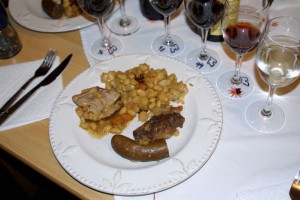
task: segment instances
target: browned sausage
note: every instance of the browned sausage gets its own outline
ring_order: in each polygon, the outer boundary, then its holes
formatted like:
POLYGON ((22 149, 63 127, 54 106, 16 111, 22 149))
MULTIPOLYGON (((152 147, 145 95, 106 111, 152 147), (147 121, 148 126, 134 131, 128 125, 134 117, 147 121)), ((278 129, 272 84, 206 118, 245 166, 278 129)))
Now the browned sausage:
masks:
POLYGON ((146 162, 151 161, 156 161, 169 157, 169 152, 167 144, 165 140, 166 139, 162 139, 148 142, 147 144, 142 144, 125 136, 121 135, 114 135, 112 138, 111 143, 112 147, 116 153, 125 158, 129 160, 136 161, 146 162))

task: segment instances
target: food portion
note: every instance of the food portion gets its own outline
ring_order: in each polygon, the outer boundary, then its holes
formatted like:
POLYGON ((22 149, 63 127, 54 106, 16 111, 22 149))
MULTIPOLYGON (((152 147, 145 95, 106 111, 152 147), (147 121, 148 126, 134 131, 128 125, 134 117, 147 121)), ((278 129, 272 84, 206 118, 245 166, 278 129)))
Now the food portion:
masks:
POLYGON ((42 0, 42 3, 41 1, 43 11, 49 16, 54 19, 59 19, 65 17, 70 18, 75 17, 82 13, 82 11, 77 3, 77 1, 75 0, 42 0))
POLYGON ((120 93, 117 92, 113 90, 104 89, 96 86, 88 89, 83 90, 80 94, 73 96, 72 100, 78 107, 76 110, 77 114, 87 120, 94 121, 98 121, 105 118, 109 117, 117 111, 123 106, 120 93))
POLYGON ((177 127, 182 127, 184 123, 185 119, 180 113, 176 112, 172 112, 170 113, 166 113, 154 116, 137 129, 133 131, 134 140, 122 135, 114 135, 111 141, 112 147, 116 153, 123 157, 132 161, 138 161, 142 162, 153 161, 157 161, 169 157, 169 152, 166 140, 178 133, 177 127))
POLYGON ((169 113, 158 115, 159 116, 154 116, 137 129, 133 131, 133 135, 135 139, 135 140, 140 141, 140 140, 147 141, 152 141, 160 139, 167 139, 171 137, 175 134, 177 133, 177 128, 180 127, 181 129, 184 123, 185 119, 180 113, 172 112, 173 113, 169 113))
POLYGON ((165 158, 169 156, 166 140, 175 135, 179 135, 177 128, 182 128, 184 123, 185 119, 181 114, 183 107, 185 95, 188 93, 188 88, 182 81, 178 81, 175 74, 168 74, 165 69, 154 69, 146 64, 141 64, 124 72, 120 71, 111 71, 102 73, 100 79, 105 85, 104 89, 97 86, 85 89, 79 94, 73 96, 72 100, 77 105, 76 112, 80 119, 80 127, 84 129, 94 137, 101 137, 110 133, 115 134, 111 142, 113 149, 121 156, 130 160, 137 161, 155 161, 165 158), (134 139, 120 135, 128 125, 136 116, 139 121, 144 123, 133 132, 134 139))
POLYGON ((161 160, 165 158, 169 157, 169 152, 167 144, 165 139, 162 139, 153 141, 145 142, 141 142, 134 140, 122 135, 114 135, 112 138, 111 143, 112 147, 116 153, 125 158, 132 161, 138 161, 142 162, 155 161, 161 160))
POLYGON ((146 121, 153 116, 168 112, 174 109, 171 103, 183 104, 185 95, 188 93, 188 88, 182 81, 178 81, 175 74, 167 74, 166 69, 156 69, 150 68, 150 66, 146 64, 140 64, 140 65, 124 72, 118 71, 110 71, 101 75, 101 82, 105 83, 105 88, 114 90, 121 93, 121 99, 125 106, 119 111, 122 113, 127 113, 133 116, 138 115, 139 121, 145 122, 146 121))
POLYGON ((92 135, 96 137, 101 137, 109 133, 116 134, 121 134, 128 124, 131 121, 137 116, 139 121, 145 122, 153 116, 156 116, 164 113, 177 112, 181 112, 183 106, 177 104, 184 104, 184 96, 188 93, 188 88, 182 81, 178 81, 175 74, 167 74, 166 69, 154 69, 146 64, 141 64, 124 72, 120 71, 111 71, 101 74, 101 82, 105 84, 105 88, 94 87, 83 90, 80 94, 74 95, 73 100, 78 107, 76 108, 76 112, 80 119, 80 127, 86 130, 92 135), (102 113, 102 110, 111 111, 108 113, 102 113), (174 102, 177 106, 172 105, 174 102), (110 106, 108 103, 112 101, 110 106), (104 94, 99 94, 100 92, 104 94))

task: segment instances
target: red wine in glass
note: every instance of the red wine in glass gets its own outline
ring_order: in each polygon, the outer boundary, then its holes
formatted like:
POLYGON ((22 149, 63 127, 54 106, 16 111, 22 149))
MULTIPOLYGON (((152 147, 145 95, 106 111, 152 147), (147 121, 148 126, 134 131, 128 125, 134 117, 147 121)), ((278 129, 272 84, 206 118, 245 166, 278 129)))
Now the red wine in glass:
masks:
POLYGON ((145 17, 150 20, 163 20, 164 16, 160 13, 155 9, 153 7, 150 3, 149 0, 140 0, 140 8, 143 15, 145 17))
POLYGON ((242 61, 245 54, 257 47, 262 33, 268 20, 268 7, 269 9, 268 1, 264 0, 242 0, 238 2, 238 6, 231 7, 226 5, 224 14, 222 18, 222 32, 225 43, 229 48, 233 52, 237 55, 236 56, 234 71, 228 71, 222 74, 218 78, 217 83, 217 87, 220 93, 226 97, 233 99, 240 99, 248 97, 254 89, 254 83, 251 77, 247 74, 241 71, 242 61))
POLYGON ((184 0, 149 0, 150 3, 154 9, 165 17, 166 25, 166 31, 165 35, 160 36, 155 39, 152 44, 152 48, 153 52, 162 55, 173 57, 177 56, 183 52, 185 44, 183 40, 179 37, 175 35, 170 34, 170 20, 171 20, 170 16, 179 8, 183 1, 184 0))
POLYGON ((224 7, 224 4, 218 1, 200 0, 194 0, 196 1, 192 1, 188 4, 187 9, 188 13, 190 13, 190 17, 191 21, 199 27, 203 29, 209 29, 221 19, 224 7))
POLYGON ((106 36, 105 31, 104 20, 107 15, 112 11, 114 3, 114 0, 77 0, 78 4, 84 12, 85 12, 92 17, 96 18, 97 20, 100 32, 101 38, 93 42, 91 46, 91 55, 95 58, 101 60, 112 58, 118 55, 121 51, 123 46, 122 42, 118 39, 114 37, 110 36, 109 38, 106 36))
POLYGON ((84 3, 80 4, 82 9, 87 13, 92 16, 96 18, 101 18, 107 16, 110 11, 112 10, 114 3, 113 1, 103 1, 83 0, 82 2, 84 3))
POLYGON ((233 51, 238 54, 244 54, 255 48, 258 44, 261 33, 259 29, 255 26, 250 23, 246 22, 238 22, 236 23, 228 26, 224 31, 224 39, 231 49, 233 51))
POLYGON ((218 0, 184 0, 185 4, 185 8, 188 15, 193 24, 197 27, 201 29, 201 36, 202 40, 201 47, 190 52, 186 59, 187 63, 191 66, 198 69, 201 73, 209 73, 217 70, 221 63, 221 59, 217 52, 211 49, 207 49, 206 45, 207 41, 207 38, 210 28, 218 22, 221 18, 223 14, 225 6, 223 2, 218 0))
POLYGON ((172 0, 174 1, 166 0, 154 0, 152 4, 153 7, 161 13, 163 13, 163 15, 170 15, 176 11, 180 6, 183 0, 172 0))

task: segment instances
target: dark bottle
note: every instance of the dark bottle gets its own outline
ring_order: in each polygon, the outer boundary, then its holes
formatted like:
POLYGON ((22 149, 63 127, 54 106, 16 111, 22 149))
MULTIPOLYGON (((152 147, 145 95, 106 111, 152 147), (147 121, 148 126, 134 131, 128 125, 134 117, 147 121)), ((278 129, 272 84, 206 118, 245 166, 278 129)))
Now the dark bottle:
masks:
POLYGON ((9 58, 15 55, 20 51, 22 47, 21 43, 19 39, 16 31, 10 23, 8 19, 8 15, 7 14, 4 6, 2 3, 2 1, 0 1, 0 59, 4 59, 9 58))
MULTIPOLYGON (((207 40, 209 41, 216 42, 223 42, 224 40, 222 33, 221 26, 221 21, 220 19, 218 23, 217 23, 210 29, 207 40)), ((230 8, 234 8, 239 7, 239 1, 241 0, 227 0, 227 2, 230 7, 230 8)), ((226 1, 222 0, 220 0, 224 3, 226 1)), ((235 17, 234 15, 233 17, 235 17)))
POLYGON ((221 24, 221 19, 219 22, 212 27, 209 31, 207 38, 208 41, 217 42, 223 42, 224 40, 222 35, 221 24))
POLYGON ((150 20, 163 20, 164 18, 162 14, 161 14, 153 8, 154 7, 150 4, 149 0, 140 0, 140 8, 143 15, 145 17, 150 20))

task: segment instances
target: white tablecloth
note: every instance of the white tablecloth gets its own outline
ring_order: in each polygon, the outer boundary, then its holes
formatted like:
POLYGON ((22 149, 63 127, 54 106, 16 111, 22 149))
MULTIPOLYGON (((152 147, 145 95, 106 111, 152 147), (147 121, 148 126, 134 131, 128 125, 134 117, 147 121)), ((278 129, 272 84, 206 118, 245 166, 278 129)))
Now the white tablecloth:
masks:
MULTIPOLYGON (((279 199, 275 197, 289 199, 288 193, 289 187, 294 177, 300 166, 300 134, 299 129, 300 119, 298 116, 300 112, 300 93, 299 80, 293 84, 283 89, 279 89, 274 98, 274 103, 278 104, 284 111, 286 115, 286 122, 284 127, 276 133, 270 134, 261 134, 251 129, 245 121, 245 109, 253 102, 259 100, 266 100, 267 94, 267 86, 264 84, 255 70, 255 59, 253 54, 246 56, 242 66, 242 71, 250 75, 256 84, 252 95, 244 99, 238 100, 229 99, 219 94, 223 109, 223 127, 221 137, 218 146, 210 159, 197 173, 187 180, 180 184, 165 191, 160 192, 143 196, 127 197, 115 196, 116 200, 125 200, 129 199, 138 200, 163 200, 172 199, 181 200, 185 199, 194 200, 198 199, 205 200, 210 200, 251 199, 251 197, 247 198, 247 193, 252 194, 256 191, 260 191, 264 188, 263 192, 254 193, 258 195, 268 194, 265 198, 261 196, 256 199, 279 199), (274 190, 274 186, 282 185, 280 192, 285 195, 279 197, 274 190), (266 192, 266 188, 270 188, 270 192, 266 192)), ((150 21, 143 17, 139 8, 139 1, 126 0, 127 15, 133 15, 138 18, 141 24, 140 28, 135 34, 128 36, 115 36, 122 40, 124 47, 120 55, 139 53, 153 53, 151 49, 151 42, 158 36, 164 33, 164 23, 161 21, 150 21)), ((183 38, 186 44, 184 52, 174 59, 184 61, 188 53, 194 49, 199 48, 201 40, 199 35, 195 31, 189 20, 185 14, 183 4, 177 13, 173 15, 171 23, 171 33, 175 34, 183 38)), ((208 47, 217 51, 223 60, 221 66, 217 71, 205 75, 214 87, 216 87, 216 81, 219 75, 226 71, 233 70, 234 66, 234 54, 221 43, 208 42, 208 47)), ((99 35, 99 31, 98 26, 94 25, 81 30, 82 41, 87 58, 91 66, 100 61, 93 58, 89 53, 90 43, 96 39, 99 35)), ((107 27, 114 17, 119 16, 120 12, 115 12, 107 21, 107 27)))

